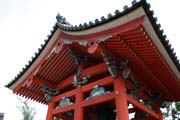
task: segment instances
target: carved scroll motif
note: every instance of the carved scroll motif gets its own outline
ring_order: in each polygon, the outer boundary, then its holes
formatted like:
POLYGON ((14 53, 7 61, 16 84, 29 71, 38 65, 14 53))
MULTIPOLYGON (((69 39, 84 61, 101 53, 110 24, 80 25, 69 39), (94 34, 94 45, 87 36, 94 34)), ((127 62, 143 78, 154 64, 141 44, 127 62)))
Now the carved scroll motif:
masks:
POLYGON ((45 94, 44 95, 47 101, 49 102, 52 98, 52 97, 57 95, 61 92, 60 91, 59 89, 52 88, 45 85, 41 85, 40 90, 41 88, 41 92, 42 90, 45 94))
MULTIPOLYGON (((125 69, 128 63, 128 60, 122 61, 121 62, 114 60, 109 56, 105 53, 103 52, 101 53, 104 61, 105 61, 108 66, 108 71, 111 75, 113 78, 117 78, 118 76, 119 71, 124 69, 124 67, 125 69)), ((124 74, 123 72, 124 77, 128 77, 128 76, 130 72, 129 68, 128 71, 124 71, 124 74)))
POLYGON ((81 78, 81 75, 84 68, 84 64, 85 66, 88 62, 88 57, 90 57, 86 54, 79 53, 76 51, 72 51, 74 50, 69 49, 69 51, 71 55, 74 59, 75 63, 77 66, 77 72, 73 79, 73 83, 72 81, 73 86, 75 86, 75 87, 79 85, 86 84, 89 80, 91 77, 91 75, 88 75, 81 78))

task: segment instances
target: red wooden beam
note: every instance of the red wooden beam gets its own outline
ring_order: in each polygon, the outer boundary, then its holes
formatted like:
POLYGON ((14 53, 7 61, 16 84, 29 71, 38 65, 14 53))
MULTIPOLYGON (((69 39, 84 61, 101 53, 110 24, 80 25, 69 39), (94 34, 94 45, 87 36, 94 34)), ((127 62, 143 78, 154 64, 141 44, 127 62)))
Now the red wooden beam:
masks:
POLYGON ((84 120, 84 110, 81 103, 82 103, 83 99, 84 95, 83 97, 82 87, 79 85, 78 87, 77 85, 76 91, 77 95, 76 93, 75 107, 74 116, 74 120, 84 120))
POLYGON ((82 86, 82 91, 85 92, 92 90, 92 89, 95 85, 104 86, 109 85, 113 83, 113 78, 110 76, 107 77, 99 80, 86 85, 82 86))
POLYGON ((76 95, 76 89, 69 91, 56 96, 53 97, 55 98, 53 98, 55 102, 57 102, 61 100, 63 96, 64 97, 65 96, 69 98, 76 95))
POLYGON ((71 120, 73 119, 69 116, 63 114, 59 114, 57 115, 56 116, 56 117, 61 119, 64 120, 71 120))
POLYGON ((134 105, 133 106, 143 111, 156 119, 160 119, 159 118, 158 114, 157 114, 153 111, 148 108, 144 105, 140 103, 136 100, 130 96, 128 95, 127 94, 127 98, 130 103, 134 105))
POLYGON ((117 57, 111 53, 108 49, 103 46, 102 44, 98 43, 95 42, 93 45, 88 48, 88 52, 91 54, 95 53, 95 52, 101 55, 102 51, 103 52, 105 53, 113 59, 116 60, 118 60, 118 57, 117 57))
POLYGON ((73 110, 74 110, 75 106, 75 104, 74 104, 61 108, 54 108, 52 112, 52 115, 56 115, 66 112, 73 110))
POLYGON ((115 98, 115 92, 110 92, 112 93, 103 94, 105 95, 95 97, 88 100, 84 100, 82 103, 82 106, 85 107, 91 106, 101 103, 112 100, 115 98))
MULTIPOLYGON (((107 68, 105 63, 100 63, 102 64, 95 65, 89 68, 84 69, 81 76, 82 77, 89 75, 93 76, 98 74, 103 73, 107 71, 107 68)), ((72 75, 66 79, 59 83, 56 87, 58 89, 63 89, 72 84, 73 79, 75 75, 76 74, 72 75)))
POLYGON ((137 108, 129 108, 128 111, 129 113, 133 113, 136 112, 137 108))
POLYGON ((34 76, 36 77, 33 77, 32 81, 40 85, 41 84, 45 85, 52 88, 56 88, 56 86, 50 82, 38 76, 34 76))

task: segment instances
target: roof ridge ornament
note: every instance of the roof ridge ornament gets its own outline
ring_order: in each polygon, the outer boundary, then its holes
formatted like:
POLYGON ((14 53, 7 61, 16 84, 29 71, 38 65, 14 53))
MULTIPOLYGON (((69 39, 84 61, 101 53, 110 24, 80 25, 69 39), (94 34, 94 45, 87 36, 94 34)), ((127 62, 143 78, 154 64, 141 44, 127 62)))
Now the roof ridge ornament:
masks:
POLYGON ((58 13, 58 15, 56 17, 58 23, 68 25, 72 25, 65 19, 67 18, 65 18, 58 13))

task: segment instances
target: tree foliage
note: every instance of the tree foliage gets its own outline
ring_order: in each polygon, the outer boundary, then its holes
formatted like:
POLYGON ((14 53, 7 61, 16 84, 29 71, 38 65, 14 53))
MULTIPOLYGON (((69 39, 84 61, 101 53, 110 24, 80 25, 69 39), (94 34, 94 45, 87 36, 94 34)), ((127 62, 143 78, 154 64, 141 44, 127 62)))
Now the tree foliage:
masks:
POLYGON ((170 120, 168 119, 175 120, 180 120, 180 102, 166 102, 166 109, 163 113, 163 116, 165 120, 170 120))
POLYGON ((35 116, 36 112, 35 108, 30 107, 30 105, 28 99, 26 99, 18 98, 21 104, 21 106, 17 106, 17 107, 21 112, 23 116, 23 120, 33 120, 34 116, 35 116))

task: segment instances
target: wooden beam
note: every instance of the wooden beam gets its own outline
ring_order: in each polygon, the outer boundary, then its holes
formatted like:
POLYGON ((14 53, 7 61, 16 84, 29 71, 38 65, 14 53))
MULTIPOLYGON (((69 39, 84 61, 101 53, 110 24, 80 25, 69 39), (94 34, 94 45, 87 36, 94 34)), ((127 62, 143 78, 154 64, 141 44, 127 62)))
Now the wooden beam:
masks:
MULTIPOLYGON (((98 74, 103 73, 107 71, 107 68, 105 63, 103 63, 96 65, 92 66, 89 68, 84 69, 81 76, 82 77, 89 75, 94 76, 98 74)), ((75 75, 76 74, 72 75, 64 80, 58 84, 57 84, 56 88, 59 89, 63 89, 72 84, 73 79, 75 75)))
POLYGON ((52 83, 38 76, 35 76, 35 78, 34 76, 32 80, 34 80, 32 81, 38 84, 42 84, 52 88, 56 88, 55 84, 52 83))
POLYGON ((64 120, 72 120, 72 118, 71 117, 64 114, 59 114, 57 115, 56 116, 56 117, 61 119, 64 120))
POLYGON ((117 57, 113 54, 106 48, 100 43, 94 43, 93 45, 88 48, 88 52, 91 54, 92 54, 96 52, 101 55, 102 52, 106 53, 106 54, 112 58, 114 60, 118 60, 118 57, 117 57))
POLYGON ((69 98, 73 96, 75 96, 76 92, 76 90, 74 88, 73 90, 66 92, 56 96, 54 96, 54 101, 57 102, 61 100, 63 96, 64 97, 65 96, 69 98))
POLYGON ((107 77, 94 82, 90 83, 86 85, 82 86, 82 91, 85 92, 92 90, 92 89, 95 85, 104 86, 109 85, 113 83, 113 78, 110 76, 107 77))
POLYGON ((85 107, 91 106, 94 105, 104 102, 112 100, 115 98, 115 92, 110 92, 112 93, 109 93, 99 96, 92 98, 88 100, 84 100, 82 103, 82 106, 85 107))
POLYGON ((56 115, 66 112, 73 110, 75 108, 75 104, 74 104, 61 108, 54 108, 52 112, 52 115, 56 115))
POLYGON ((136 112, 137 109, 135 108, 129 108, 128 111, 130 113, 132 113, 136 112))

